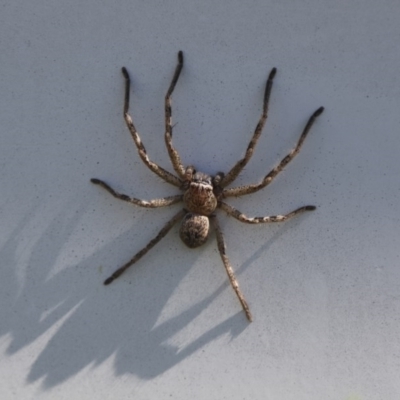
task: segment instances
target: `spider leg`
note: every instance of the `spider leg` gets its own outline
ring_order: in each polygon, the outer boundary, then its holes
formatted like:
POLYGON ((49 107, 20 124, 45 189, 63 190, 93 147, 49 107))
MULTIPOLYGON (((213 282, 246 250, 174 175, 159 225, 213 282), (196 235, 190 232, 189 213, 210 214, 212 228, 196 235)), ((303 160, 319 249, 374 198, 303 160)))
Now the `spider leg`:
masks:
POLYGON ((176 67, 174 75, 169 88, 165 97, 165 141, 168 152, 174 169, 180 178, 185 179, 185 169, 182 164, 180 157, 177 151, 173 146, 172 141, 172 121, 171 96, 180 75, 183 65, 183 52, 179 50, 178 55, 178 63, 176 67))
POLYGON ((155 199, 148 201, 130 197, 124 194, 118 193, 105 182, 95 178, 91 179, 91 181, 94 184, 100 185, 102 187, 106 190, 112 195, 116 198, 133 204, 141 207, 150 208, 155 208, 167 206, 177 203, 183 200, 183 195, 170 196, 163 198, 159 199, 155 199))
POLYGON ((268 105, 274 77, 276 73, 276 68, 273 68, 270 73, 267 81, 264 94, 263 107, 262 114, 258 123, 256 127, 255 131, 246 151, 245 157, 238 161, 235 165, 223 178, 221 182, 221 187, 226 187, 236 179, 245 166, 246 166, 252 155, 255 147, 264 127, 268 114, 268 105))
POLYGON ((223 202, 218 203, 219 208, 223 209, 227 214, 242 222, 251 224, 266 223, 282 222, 288 219, 293 217, 298 214, 308 211, 312 211, 316 209, 316 207, 312 205, 303 206, 285 215, 281 215, 260 217, 248 217, 235 208, 228 204, 223 202))
POLYGON ((283 158, 281 162, 265 176, 261 183, 257 184, 246 185, 234 188, 226 189, 222 192, 223 197, 235 196, 239 196, 254 193, 270 184, 273 180, 284 168, 299 152, 307 135, 318 116, 321 115, 324 110, 324 107, 320 107, 312 114, 307 123, 295 148, 291 150, 287 156, 283 158))
POLYGON ((155 163, 150 160, 148 156, 145 148, 138 134, 133 122, 132 118, 128 112, 129 108, 130 78, 128 73, 125 67, 123 67, 122 72, 125 79, 125 89, 124 112, 124 118, 127 126, 130 132, 138 150, 139 156, 149 169, 167 182, 175 186, 180 187, 183 182, 178 178, 155 163))
POLYGON ((181 210, 173 217, 169 220, 154 238, 129 261, 124 265, 118 269, 108 278, 104 282, 104 286, 109 284, 125 272, 128 268, 139 260, 163 238, 180 219, 184 216, 186 212, 185 210, 181 210))
POLYGON ((225 268, 228 275, 229 280, 240 302, 248 320, 252 323, 252 316, 248 305, 240 289, 236 278, 229 260, 226 254, 226 246, 223 234, 221 229, 217 218, 215 215, 211 215, 210 218, 216 232, 216 236, 218 248, 221 258, 225 268))

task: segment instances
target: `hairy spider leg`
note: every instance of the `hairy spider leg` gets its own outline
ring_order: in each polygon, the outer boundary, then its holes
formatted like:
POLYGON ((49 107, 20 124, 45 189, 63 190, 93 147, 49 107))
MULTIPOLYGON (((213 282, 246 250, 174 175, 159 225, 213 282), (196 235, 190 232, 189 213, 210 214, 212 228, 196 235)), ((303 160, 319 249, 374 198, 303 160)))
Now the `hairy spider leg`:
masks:
POLYGON ((245 157, 238 161, 235 165, 222 179, 220 183, 221 187, 226 187, 235 180, 243 169, 247 164, 253 154, 256 145, 261 134, 266 121, 268 116, 268 110, 269 100, 275 75, 276 75, 277 69, 273 68, 270 72, 266 85, 264 94, 263 107, 262 114, 258 123, 256 127, 255 131, 246 151, 245 157))
POLYGON ((167 182, 179 188, 182 184, 182 181, 178 178, 155 163, 150 160, 148 156, 145 148, 134 125, 132 118, 128 113, 129 107, 130 83, 130 78, 127 70, 124 66, 122 69, 122 73, 125 79, 125 89, 124 112, 124 118, 127 126, 130 132, 138 150, 139 155, 142 160, 148 168, 156 174, 167 182))
POLYGON ((180 75, 183 65, 183 52, 179 50, 178 55, 178 63, 175 70, 173 77, 165 98, 165 141, 169 156, 172 163, 174 169, 180 178, 183 179, 185 178, 185 169, 182 164, 181 159, 177 151, 173 146, 172 141, 172 129, 173 131, 172 121, 171 96, 174 90, 176 84, 180 75))
POLYGON ((102 180, 95 178, 91 179, 91 181, 94 184, 100 185, 102 187, 106 190, 113 196, 118 199, 125 201, 138 206, 148 208, 155 208, 167 206, 183 201, 183 195, 178 195, 165 197, 160 199, 155 199, 148 201, 140 199, 130 197, 124 194, 122 194, 116 191, 110 186, 102 180))
POLYGON ((218 207, 225 211, 229 215, 233 217, 241 222, 252 224, 265 223, 269 223, 282 222, 287 220, 293 217, 298 214, 308 211, 312 211, 316 209, 316 207, 312 205, 303 206, 285 215, 268 216, 260 217, 248 217, 240 211, 228 204, 221 201, 218 203, 218 207))
POLYGON ((291 150, 287 156, 283 158, 281 162, 265 176, 261 183, 257 184, 252 184, 223 190, 222 195, 224 197, 234 196, 238 196, 250 194, 256 192, 270 184, 273 180, 284 168, 299 152, 307 135, 318 116, 321 115, 324 110, 324 107, 320 107, 312 114, 307 123, 295 148, 291 150))
POLYGON ((108 285, 121 275, 131 266, 139 260, 151 249, 163 238, 166 236, 166 235, 177 222, 182 219, 186 212, 185 210, 181 210, 166 223, 156 236, 130 260, 124 265, 118 269, 108 278, 104 281, 104 285, 108 285))
POLYGON ((244 311, 249 322, 252 322, 252 316, 248 305, 239 287, 239 285, 229 260, 226 254, 226 246, 222 230, 221 229, 217 218, 215 215, 211 215, 210 218, 212 224, 216 232, 216 236, 218 249, 232 287, 234 290, 241 304, 244 311))

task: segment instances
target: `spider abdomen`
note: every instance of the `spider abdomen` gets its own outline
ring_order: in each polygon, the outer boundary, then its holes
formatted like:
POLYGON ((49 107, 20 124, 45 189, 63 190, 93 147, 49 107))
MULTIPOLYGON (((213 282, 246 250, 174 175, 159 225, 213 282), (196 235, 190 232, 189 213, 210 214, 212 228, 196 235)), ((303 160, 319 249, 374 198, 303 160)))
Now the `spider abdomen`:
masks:
POLYGON ((183 219, 181 224, 180 231, 180 237, 183 242, 190 248, 195 248, 200 246, 204 244, 208 237, 210 223, 209 222, 209 218, 206 216, 193 213, 187 213, 183 219))

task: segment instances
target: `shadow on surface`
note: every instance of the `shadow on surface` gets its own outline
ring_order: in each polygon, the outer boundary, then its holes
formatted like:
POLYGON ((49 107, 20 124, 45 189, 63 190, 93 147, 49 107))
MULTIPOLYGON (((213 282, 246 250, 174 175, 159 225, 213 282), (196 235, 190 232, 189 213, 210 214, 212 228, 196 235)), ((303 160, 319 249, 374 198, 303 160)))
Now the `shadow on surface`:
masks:
MULTIPOLYGON (((61 208, 49 221, 47 226, 36 240, 23 261, 19 255, 21 238, 31 234, 32 220, 44 211, 42 206, 33 207, 10 234, 8 240, 1 250, 0 256, 5 266, 2 278, 0 316, 2 322, 0 335, 9 335, 12 339, 7 351, 9 356, 30 345, 45 334, 51 338, 33 362, 27 380, 31 382, 44 378, 43 388, 54 386, 66 380, 88 366, 100 364, 111 356, 115 356, 116 374, 132 373, 143 379, 150 379, 164 372, 220 336, 228 333, 232 337, 239 335, 249 324, 238 306, 238 313, 204 332, 185 347, 179 349, 167 343, 170 338, 183 329, 205 310, 229 285, 228 280, 211 294, 179 315, 155 326, 170 296, 191 268, 180 266, 155 266, 148 268, 144 280, 133 280, 130 285, 118 282, 113 283, 115 290, 105 289, 102 284, 105 274, 93 274, 116 243, 118 238, 104 246, 101 250, 76 265, 66 265, 58 274, 53 271, 65 244, 80 224, 87 207, 75 205, 61 208), (161 283, 154 289, 154 272, 161 283)), ((169 246, 166 237, 160 246, 169 246)))

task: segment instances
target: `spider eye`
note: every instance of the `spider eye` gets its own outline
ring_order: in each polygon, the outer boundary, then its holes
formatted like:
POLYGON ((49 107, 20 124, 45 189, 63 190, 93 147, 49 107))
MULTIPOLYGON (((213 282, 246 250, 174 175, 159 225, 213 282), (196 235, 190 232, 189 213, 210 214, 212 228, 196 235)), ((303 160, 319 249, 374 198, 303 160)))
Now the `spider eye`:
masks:
POLYGON ((212 185, 212 181, 211 177, 203 173, 199 172, 193 176, 192 182, 193 181, 195 183, 200 183, 208 185, 212 185))

